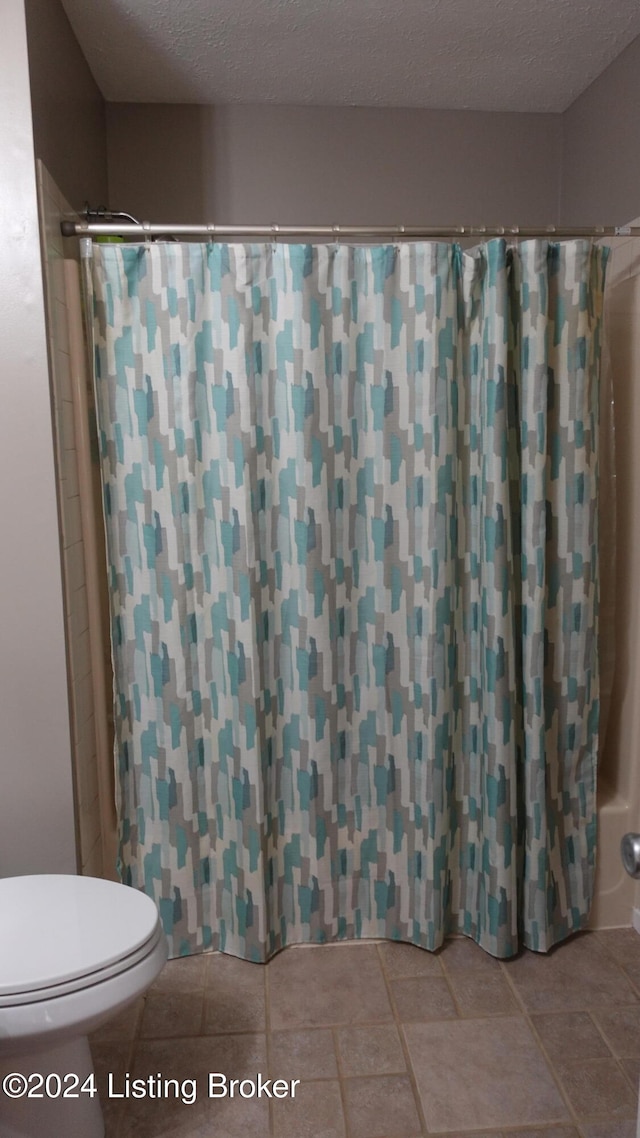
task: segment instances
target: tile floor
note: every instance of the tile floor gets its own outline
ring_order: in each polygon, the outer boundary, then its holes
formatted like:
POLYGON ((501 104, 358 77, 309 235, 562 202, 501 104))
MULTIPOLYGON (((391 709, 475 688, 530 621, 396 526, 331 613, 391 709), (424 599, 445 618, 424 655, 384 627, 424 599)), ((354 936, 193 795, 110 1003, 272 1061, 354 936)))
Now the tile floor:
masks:
MULTIPOLYGON (((435 955, 402 943, 372 942, 287 948, 264 967, 219 954, 171 961, 144 1000, 92 1037, 92 1047, 107 1124, 107 1138, 364 1138, 415 1138, 474 1134, 482 1138, 635 1138, 640 1055, 640 936, 630 929, 577 935, 547 956, 526 952, 508 963, 495 961, 467 939, 452 939, 435 955), (208 1075, 211 1071, 237 1079, 300 1079, 294 1098, 208 1098, 208 1075), (107 1071, 112 1073, 112 1091, 124 1092, 126 1071, 131 1079, 196 1080, 197 1098, 192 1104, 179 1098, 107 1099, 107 1071)), ((191 1084, 183 1084, 184 1099, 191 1097, 191 1084)))

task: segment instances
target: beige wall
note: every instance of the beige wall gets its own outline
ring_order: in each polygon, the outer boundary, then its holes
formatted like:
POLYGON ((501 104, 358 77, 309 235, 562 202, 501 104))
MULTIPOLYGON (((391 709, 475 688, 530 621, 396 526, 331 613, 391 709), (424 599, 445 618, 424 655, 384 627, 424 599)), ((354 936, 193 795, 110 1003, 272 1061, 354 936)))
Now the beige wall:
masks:
POLYGON ((203 171, 204 152, 208 147, 208 125, 214 109, 184 104, 121 104, 107 103, 106 109, 108 166, 111 208, 128 212, 141 220, 201 222, 206 214, 208 181, 203 171))
POLYGON ((0 37, 0 152, 9 159, 0 164, 0 214, 5 218, 0 253, 0 342, 2 346, 0 440, 0 530, 3 554, 0 563, 0 622, 2 645, 0 656, 0 767, 3 776, 0 800, 0 875, 5 876, 38 872, 75 872, 76 864, 65 638, 48 367, 23 0, 2 0, 2 33, 0 37))
POLYGON ((62 192, 75 209, 81 209, 87 199, 93 205, 105 205, 108 197, 104 100, 95 82, 59 0, 24 0, 26 13, 35 153, 45 164, 62 192))
POLYGON ((430 224, 549 224, 558 219, 562 120, 557 115, 432 111, 412 109, 233 105, 214 107, 108 103, 107 122, 110 198, 113 206, 150 221, 214 221, 219 223, 416 224, 428 220, 430 224))
POLYGON ((567 224, 625 224, 640 214, 640 38, 637 38, 594 82, 573 104, 563 116, 563 172, 561 202, 561 220, 567 224))

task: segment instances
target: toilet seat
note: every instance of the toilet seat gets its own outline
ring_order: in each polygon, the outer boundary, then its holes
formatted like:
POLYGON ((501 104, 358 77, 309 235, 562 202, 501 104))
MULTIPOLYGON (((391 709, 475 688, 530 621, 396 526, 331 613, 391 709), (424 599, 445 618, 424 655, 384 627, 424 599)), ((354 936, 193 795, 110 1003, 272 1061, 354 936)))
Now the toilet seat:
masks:
POLYGON ((7 935, 0 936, 0 1008, 47 1000, 93 986, 127 971, 153 952, 163 935, 155 904, 148 896, 121 884, 96 878, 59 875, 37 875, 0 880, 0 911, 5 917, 4 925, 7 935))
POLYGON ((86 989, 125 972, 152 954, 164 935, 160 922, 150 940, 133 953, 110 965, 94 972, 82 974, 74 979, 59 984, 7 994, 0 994, 0 1009, 13 1006, 35 1003, 86 989))

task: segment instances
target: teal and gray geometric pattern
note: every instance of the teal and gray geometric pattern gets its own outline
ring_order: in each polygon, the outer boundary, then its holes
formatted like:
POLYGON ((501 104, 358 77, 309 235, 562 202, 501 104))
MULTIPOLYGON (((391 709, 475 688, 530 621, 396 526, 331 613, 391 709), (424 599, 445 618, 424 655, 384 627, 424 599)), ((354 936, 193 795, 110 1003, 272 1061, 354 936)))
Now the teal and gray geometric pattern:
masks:
POLYGON ((498 238, 469 251, 440 242, 380 246, 162 243, 95 245, 90 258, 97 396, 109 562, 123 880, 156 898, 173 955, 218 949, 259 962, 292 942, 385 936, 436 949, 448 933, 464 933, 501 958, 524 946, 543 951, 586 924, 592 894, 596 836, 595 794, 598 741, 598 389, 602 301, 607 251, 585 242, 524 241, 516 249, 498 238))

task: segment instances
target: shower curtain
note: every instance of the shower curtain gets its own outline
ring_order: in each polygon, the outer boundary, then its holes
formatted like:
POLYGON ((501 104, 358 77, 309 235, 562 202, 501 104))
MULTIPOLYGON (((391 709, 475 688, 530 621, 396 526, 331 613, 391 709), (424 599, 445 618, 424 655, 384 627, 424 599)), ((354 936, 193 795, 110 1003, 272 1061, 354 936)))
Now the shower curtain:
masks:
POLYGON ((465 933, 497 957, 509 957, 523 944, 542 952, 586 923, 593 889, 598 701, 597 616, 598 381, 602 301, 607 251, 590 243, 492 240, 470 251, 440 242, 380 246, 158 243, 85 247, 92 296, 96 383, 111 596, 121 877, 156 899, 173 956, 215 948, 260 962, 286 944, 356 937, 392 937, 435 950, 449 933, 465 933))

